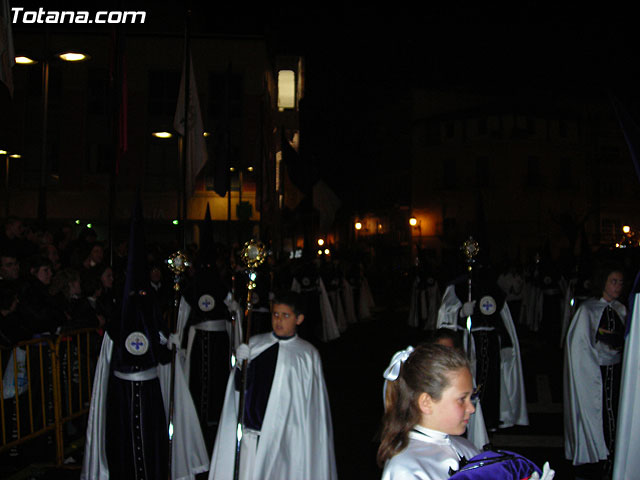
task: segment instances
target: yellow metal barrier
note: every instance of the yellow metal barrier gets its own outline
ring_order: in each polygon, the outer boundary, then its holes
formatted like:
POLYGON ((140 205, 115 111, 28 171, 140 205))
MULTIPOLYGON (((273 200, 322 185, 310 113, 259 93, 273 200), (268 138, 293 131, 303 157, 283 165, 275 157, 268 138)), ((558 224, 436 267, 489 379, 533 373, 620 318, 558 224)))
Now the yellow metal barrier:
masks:
POLYGON ((62 466, 64 458, 65 429, 77 432, 79 436, 84 434, 84 415, 88 414, 95 364, 99 351, 101 338, 94 327, 66 332, 56 337, 34 339, 20 342, 11 349, 0 347, 0 372, 4 379, 0 386, 0 453, 8 451, 38 437, 50 433, 55 437, 55 465, 62 466))

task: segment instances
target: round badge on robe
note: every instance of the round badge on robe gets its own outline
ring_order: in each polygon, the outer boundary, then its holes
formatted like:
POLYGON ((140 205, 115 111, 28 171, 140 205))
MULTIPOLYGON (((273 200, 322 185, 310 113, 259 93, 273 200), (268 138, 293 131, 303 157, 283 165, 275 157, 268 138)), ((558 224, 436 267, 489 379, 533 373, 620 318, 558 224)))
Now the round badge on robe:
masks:
POLYGON ((139 356, 145 354, 148 350, 149 346, 149 342, 146 336, 142 332, 136 331, 128 335, 125 342, 125 348, 130 354, 139 356))
POLYGON ((495 299, 491 296, 483 296, 480 301, 480 312, 485 315, 492 315, 496 312, 497 306, 495 299))
POLYGON ((198 299, 198 305, 201 311, 206 312, 212 311, 215 306, 215 301, 214 299, 211 295, 205 294, 198 299))
POLYGON ((552 278, 549 276, 545 276, 543 280, 543 283, 546 285, 550 285, 552 282, 552 278))
POLYGON ((308 277, 304 277, 302 280, 302 284, 306 287, 308 287, 310 284, 311 283, 309 278, 308 277))

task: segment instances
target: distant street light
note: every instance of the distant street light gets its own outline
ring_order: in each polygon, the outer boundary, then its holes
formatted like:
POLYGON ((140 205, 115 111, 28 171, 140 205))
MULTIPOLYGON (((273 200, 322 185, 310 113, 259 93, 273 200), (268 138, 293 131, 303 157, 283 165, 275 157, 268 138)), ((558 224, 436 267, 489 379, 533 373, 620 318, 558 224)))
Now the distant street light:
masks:
POLYGON ((355 229, 359 231, 360 230, 362 229, 362 223, 360 222, 356 222, 355 225, 355 229))
MULTIPOLYGON (((46 207, 47 175, 47 156, 46 152, 47 144, 47 129, 49 94, 49 64, 51 59, 55 58, 54 56, 45 54, 44 58, 40 60, 25 56, 18 56, 14 58, 17 63, 23 65, 31 65, 42 61, 42 91, 43 95, 42 124, 42 137, 41 166, 40 185, 38 195, 38 219, 41 224, 45 223, 47 218, 46 207)), ((91 59, 88 55, 77 52, 64 52, 56 55, 60 60, 71 62, 77 62, 91 59)))
POLYGON ((152 132, 152 136, 153 136, 160 139, 167 139, 172 138, 173 135, 169 132, 165 131, 155 131, 157 132, 152 132))

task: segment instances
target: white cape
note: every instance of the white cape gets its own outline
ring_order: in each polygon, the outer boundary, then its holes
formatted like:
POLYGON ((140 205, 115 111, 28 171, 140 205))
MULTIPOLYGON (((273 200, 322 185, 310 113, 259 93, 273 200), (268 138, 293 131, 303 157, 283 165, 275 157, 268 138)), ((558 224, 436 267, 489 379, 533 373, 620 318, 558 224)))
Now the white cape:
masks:
POLYGON ((636 433, 640 431, 640 379, 638 375, 640 344, 640 294, 636 294, 633 309, 633 313, 629 333, 626 338, 624 356, 619 408, 616 435, 616 447, 614 463, 613 480, 625 480, 637 476, 640 471, 640 436, 636 433))
MULTIPOLYGON (((297 336, 284 340, 279 340, 271 333, 256 335, 250 339, 251 358, 254 358, 277 342, 280 346, 270 394, 266 409, 254 462, 253 480, 274 479, 315 479, 330 480, 337 479, 330 408, 319 354, 312 345, 297 336)), ((234 371, 228 381, 225 401, 211 461, 209 480, 229 480, 233 478, 235 457, 238 400, 238 394, 235 390, 234 371)))
MULTIPOLYGON (((176 356, 174 395, 174 432, 172 447, 171 480, 193 480, 197 474, 206 472, 208 468, 208 455, 193 403, 183 373, 179 358, 176 356)), ((94 383, 87 425, 85 451, 80 480, 109 480, 109 475, 105 444, 105 432, 107 391, 113 342, 109 336, 105 333, 94 377, 94 383)), ((171 365, 158 365, 158 373, 165 409, 168 419, 171 365)))
POLYGON ((418 479, 431 480, 445 479, 449 477, 449 469, 459 470, 459 457, 464 457, 468 460, 481 452, 462 437, 452 436, 416 425, 413 430, 409 432, 409 442, 406 448, 394 456, 386 463, 382 475, 382 480, 414 480, 418 479))
MULTIPOLYGON (((620 352, 612 355, 595 348, 595 336, 604 310, 608 303, 602 299, 591 299, 582 303, 575 315, 567 333, 564 370, 564 409, 565 457, 575 465, 598 462, 607 459, 609 452, 605 442, 603 427, 602 406, 603 402, 601 366, 619 363, 620 352)), ((623 322, 626 316, 626 308, 619 301, 614 301, 610 304, 616 311, 623 322)))

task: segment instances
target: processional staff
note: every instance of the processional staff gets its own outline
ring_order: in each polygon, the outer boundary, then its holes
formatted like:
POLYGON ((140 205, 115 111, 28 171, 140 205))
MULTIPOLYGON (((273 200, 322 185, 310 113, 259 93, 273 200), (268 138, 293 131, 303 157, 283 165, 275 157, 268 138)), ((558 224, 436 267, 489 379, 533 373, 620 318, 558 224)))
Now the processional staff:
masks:
MULTIPOLYGON (((251 333, 252 301, 252 297, 253 291, 256 287, 256 280, 257 276, 256 269, 265 261, 267 254, 265 246, 259 241, 251 240, 245 243, 241 255, 243 263, 246 265, 246 271, 248 276, 247 287, 247 296, 245 313, 246 323, 244 331, 244 343, 248 343, 251 333)), ((241 388, 239 394, 239 406, 236 433, 236 446, 234 470, 234 480, 238 480, 240 467, 240 456, 244 426, 245 396, 247 379, 248 361, 246 358, 242 365, 241 388)))
MULTIPOLYGON (((468 302, 472 302, 472 277, 473 265, 475 261, 474 258, 479 252, 479 247, 478 242, 474 240, 471 235, 463 244, 461 248, 466 258, 468 275, 468 302)), ((472 322, 471 315, 469 315, 466 322, 467 338, 467 343, 471 334, 472 322)), ((467 346, 465 344, 465 350, 467 350, 467 346)))
MULTIPOLYGON (((191 264, 187 256, 179 250, 167 259, 167 265, 174 275, 173 281, 174 301, 170 330, 174 339, 178 332, 174 332, 177 328, 177 320, 180 298, 180 284, 182 275, 191 264)), ((169 419, 168 426, 169 439, 168 478, 171 480, 172 456, 172 442, 174 430, 173 426, 174 410, 175 369, 176 367, 176 352, 179 345, 172 345, 171 368, 169 406, 169 419)))

